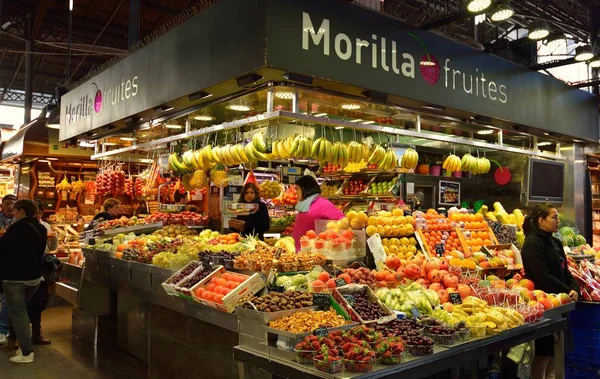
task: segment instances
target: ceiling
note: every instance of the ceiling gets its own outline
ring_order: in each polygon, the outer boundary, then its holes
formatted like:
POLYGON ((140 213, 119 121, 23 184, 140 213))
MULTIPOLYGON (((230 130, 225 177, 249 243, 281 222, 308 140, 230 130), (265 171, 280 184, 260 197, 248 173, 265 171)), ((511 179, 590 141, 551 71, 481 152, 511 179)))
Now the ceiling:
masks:
MULTIPOLYGON (((139 42, 129 41, 129 26, 130 4, 136 0, 75 0, 72 18, 72 51, 67 79, 67 44, 68 38, 69 0, 0 0, 0 102, 18 98, 19 93, 25 89, 25 56, 28 19, 31 26, 32 48, 33 52, 32 65, 34 101, 38 105, 50 101, 58 86, 73 85, 139 48, 190 17, 220 0, 139 0, 139 42)), ((465 0, 384 0, 382 11, 416 27, 422 27, 483 50, 494 53, 526 66, 535 65, 535 44, 508 44, 509 48, 499 47, 506 34, 515 28, 526 28, 530 21, 539 18, 550 20, 555 29, 561 30, 583 40, 589 40, 590 20, 590 7, 600 8, 600 0, 511 0, 516 13, 510 20, 496 24, 486 22, 475 28, 472 16, 464 14, 465 0), (431 23, 439 21, 439 25, 432 28, 431 23)))

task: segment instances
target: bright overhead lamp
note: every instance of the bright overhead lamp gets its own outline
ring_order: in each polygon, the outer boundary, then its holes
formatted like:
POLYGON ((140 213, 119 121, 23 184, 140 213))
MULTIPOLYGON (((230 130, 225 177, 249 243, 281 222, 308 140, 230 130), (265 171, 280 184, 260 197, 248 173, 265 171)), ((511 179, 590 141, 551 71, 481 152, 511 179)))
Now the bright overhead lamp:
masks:
POLYGON ((546 46, 552 51, 553 51, 562 46, 565 46, 567 41, 565 34, 561 32, 557 32, 559 33, 554 33, 547 38, 546 42, 546 46))
POLYGON ((197 115, 193 117, 194 120, 199 121, 211 121, 215 119, 213 116, 207 115, 197 115))
POLYGON ((364 121, 366 122, 362 122, 362 124, 366 125, 373 124, 376 122, 374 121, 364 121))
POLYGON ((117 144, 113 142, 103 142, 105 143, 101 143, 105 146, 114 146, 117 144))
POLYGON ((430 67, 435 66, 435 62, 431 60, 421 60, 420 63, 420 65, 426 67, 430 67))
POLYGON ((497 22, 503 21, 508 19, 514 15, 514 10, 510 4, 510 0, 498 0, 496 7, 493 11, 490 18, 492 21, 497 22))
POLYGON ((279 92, 275 92, 275 96, 280 99, 289 100, 293 99, 294 97, 294 92, 286 91, 277 91, 279 92))
POLYGON ((125 141, 133 141, 136 139, 132 137, 120 137, 120 140, 125 141))
POLYGON ((337 126, 333 129, 339 130, 344 129, 344 126, 337 126))
POLYGON ((537 20, 532 22, 529 26, 529 31, 528 38, 532 40, 540 40, 546 38, 550 33, 550 29, 547 22, 544 20, 537 20))
POLYGON ((427 104, 425 105, 421 105, 421 108, 431 110, 439 111, 443 111, 446 109, 445 107, 432 104, 427 104))
POLYGON ((326 113, 322 112, 324 113, 319 113, 312 115, 315 117, 322 117, 327 116, 327 113, 326 113))
POLYGON ((537 143, 538 147, 540 147, 552 145, 552 142, 544 141, 540 142, 537 143))
POLYGON ((41 159, 36 162, 43 163, 50 163, 50 161, 45 159, 41 159))
POLYGON ((227 109, 236 111, 245 112, 252 110, 252 107, 245 105, 237 105, 233 104, 235 105, 230 105, 226 106, 227 109))
POLYGON ((353 119, 355 120, 351 120, 350 122, 357 123, 364 120, 360 119, 353 119))
POLYGON ((60 129, 60 124, 53 123, 51 124, 47 124, 46 127, 50 129, 60 129))
POLYGON ((362 108, 362 105, 355 103, 344 103, 340 105, 341 108, 347 110, 357 110, 362 108))
POLYGON ((60 159, 58 158, 52 157, 48 157, 45 159, 51 161, 51 160, 55 161, 60 159))
POLYGON ((589 45, 581 45, 576 48, 575 60, 580 62, 587 61, 593 58, 594 58, 594 53, 593 55, 592 47, 589 45))
POLYGON ((494 130, 490 130, 486 129, 487 130, 481 130, 477 131, 477 134, 482 135, 490 135, 494 133, 495 132, 494 130))
POLYGON ((153 109, 155 113, 160 113, 167 112, 174 109, 174 107, 167 105, 162 105, 164 106, 160 106, 153 109))
POLYGON ((176 124, 170 123, 172 124, 165 124, 165 128, 172 129, 182 129, 183 127, 182 125, 176 124))
POLYGON ((79 141, 79 146, 84 148, 88 148, 95 147, 95 143, 86 141, 79 141))
POLYGON ((470 0, 467 4, 467 10, 472 13, 479 13, 489 8, 492 2, 491 0, 470 0))
POLYGON ((596 57, 588 62, 589 67, 594 68, 600 68, 600 57, 596 57))
POLYGON ((577 139, 573 139, 573 142, 579 143, 583 143, 585 141, 577 139))
POLYGON ((188 96, 189 101, 192 102, 198 100, 200 100, 212 97, 213 95, 212 93, 208 93, 203 91, 199 91, 188 96))

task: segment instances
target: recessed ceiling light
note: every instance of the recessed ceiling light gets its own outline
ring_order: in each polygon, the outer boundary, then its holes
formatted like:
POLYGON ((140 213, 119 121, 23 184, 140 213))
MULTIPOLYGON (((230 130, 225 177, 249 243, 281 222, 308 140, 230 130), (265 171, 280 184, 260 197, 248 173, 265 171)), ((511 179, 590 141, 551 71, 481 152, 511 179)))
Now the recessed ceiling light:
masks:
POLYGON ((105 142, 101 144, 104 144, 102 145, 109 146, 114 146, 117 144, 113 142, 105 142))
POLYGON ((59 160, 59 158, 51 157, 49 157, 45 158, 49 161, 54 161, 59 160))
POLYGON ((367 125, 372 124, 376 123, 374 122, 376 121, 366 121, 361 124, 363 124, 367 125))
POLYGON ((364 120, 360 119, 353 119, 355 120, 350 120, 350 122, 356 123, 364 120))
POLYGON ((491 4, 491 0, 470 0, 467 5, 467 10, 470 12, 474 13, 478 13, 483 11, 488 8, 491 4))
POLYGON ((492 130, 481 130, 477 131, 477 134, 482 135, 490 135, 494 133, 496 131, 492 130))
POLYGON ((50 161, 45 159, 41 159, 39 160, 38 161, 38 162, 43 163, 50 163, 50 161))
POLYGON ((432 104, 427 104, 425 105, 421 105, 421 108, 432 110, 440 111, 444 111, 446 109, 445 107, 432 104))
POLYGON ((357 110, 362 108, 362 106, 361 104, 353 103, 344 103, 340 105, 341 108, 347 110, 357 110))
POLYGON ((166 105, 164 106, 157 107, 152 110, 157 113, 161 113, 169 111, 174 109, 174 107, 166 105))
POLYGON ((286 91, 279 91, 274 93, 277 98, 288 100, 290 100, 294 98, 294 92, 286 91))
POLYGON ((344 129, 344 126, 336 126, 335 129, 338 130, 344 129))
POLYGON ((547 146, 551 145, 552 143, 553 142, 543 141, 538 143, 538 147, 547 146))
POLYGON ((120 137, 120 140, 127 141, 134 141, 134 138, 132 137, 120 137))
POLYGON ((313 115, 315 117, 322 117, 327 116, 327 113, 318 113, 313 115))
POLYGON ((583 143, 585 141, 577 139, 573 139, 573 142, 579 143, 583 143))
POLYGON ((182 129, 183 127, 182 125, 176 124, 165 124, 165 128, 172 129, 182 129))
POLYGON ((194 120, 201 121, 211 121, 215 119, 213 116, 207 115, 197 115, 193 117, 194 120))
POLYGON ((549 136, 550 134, 546 132, 544 132, 544 135, 549 136))
POLYGON ((537 20, 532 22, 529 26, 528 30, 529 30, 528 38, 532 40, 540 40, 546 38, 550 34, 550 30, 548 24, 545 20, 537 20))
POLYGON ((79 146, 82 147, 86 148, 87 147, 95 147, 95 143, 86 141, 79 141, 79 146))
POLYGON ((225 108, 236 111, 245 112, 252 110, 252 107, 245 105, 237 105, 233 104, 235 105, 229 105, 225 108))

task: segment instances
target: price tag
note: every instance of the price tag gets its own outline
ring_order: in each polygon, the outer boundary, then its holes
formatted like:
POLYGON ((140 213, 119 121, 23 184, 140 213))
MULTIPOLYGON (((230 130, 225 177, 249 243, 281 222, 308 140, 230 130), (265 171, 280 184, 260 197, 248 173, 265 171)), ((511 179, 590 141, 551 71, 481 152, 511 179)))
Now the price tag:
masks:
POLYGON ((269 154, 273 152, 272 149, 272 139, 271 137, 267 137, 266 139, 265 137, 266 153, 267 154, 269 154))
POLYGON ((346 300, 351 307, 356 301, 355 297, 351 295, 343 295, 343 296, 346 300))
POLYGON ((285 292, 285 288, 282 286, 274 286, 269 288, 271 292, 277 292, 281 293, 285 292))
POLYGON ((402 183, 399 179, 392 187, 389 192, 393 194, 395 196, 400 196, 401 194, 402 183))
POLYGON ((315 329, 313 332, 314 335, 318 337, 324 337, 328 335, 328 331, 326 327, 322 327, 315 329))
POLYGON ((459 293, 451 293, 449 294, 450 302, 453 304, 457 305, 462 304, 462 299, 459 293))
POLYGON ((403 212, 404 214, 404 216, 412 216, 412 210, 405 209, 403 212))
POLYGON ((346 281, 344 279, 340 278, 341 279, 336 279, 335 281, 336 287, 340 287, 346 285, 346 281))
POLYGON ((439 214, 445 217, 449 216, 448 215, 447 210, 444 208, 438 208, 438 210, 437 210, 439 214))
POLYGON ((442 257, 444 255, 445 249, 443 244, 436 244, 435 247, 436 254, 440 257, 442 257))
POLYGON ((328 307, 330 304, 330 295, 327 293, 313 293, 313 305, 315 306, 324 307, 328 307))
POLYGON ((419 311, 416 307, 414 307, 411 309, 411 313, 415 319, 420 318, 421 316, 420 312, 419 311))

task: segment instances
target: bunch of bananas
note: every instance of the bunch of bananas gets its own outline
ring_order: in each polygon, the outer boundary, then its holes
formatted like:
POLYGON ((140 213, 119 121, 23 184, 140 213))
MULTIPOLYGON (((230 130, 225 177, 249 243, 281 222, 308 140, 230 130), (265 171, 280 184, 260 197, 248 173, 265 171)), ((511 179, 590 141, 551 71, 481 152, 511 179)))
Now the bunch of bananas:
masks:
POLYGON ((189 171, 190 171, 191 168, 190 168, 180 160, 178 154, 174 153, 173 153, 169 155, 168 159, 169 169, 177 174, 183 174, 189 171))
POLYGON ((397 166, 397 158, 393 150, 389 149, 385 152, 385 154, 383 160, 379 163, 378 168, 383 171, 388 171, 396 168, 397 166))
POLYGON ((413 170, 415 169, 418 163, 419 156, 417 152, 413 149, 412 148, 408 148, 403 155, 401 160, 400 167, 404 169, 413 170))
POLYGON ((301 159, 305 159, 310 157, 312 151, 313 141, 310 139, 299 135, 294 138, 289 151, 291 158, 301 159))
POLYGON ((331 148, 332 153, 330 163, 339 165, 344 166, 349 162, 349 152, 348 148, 343 142, 337 142, 332 145, 332 150, 331 148))
POLYGON ((291 158, 290 152, 292 147, 293 142, 296 136, 291 136, 286 139, 282 139, 274 141, 272 149, 274 157, 278 157, 283 159, 287 159, 291 158))
POLYGON ((477 158, 473 157, 470 153, 464 154, 461 160, 461 165, 462 171, 467 171, 474 172, 476 168, 477 164, 477 158))
POLYGON ((443 169, 452 172, 460 171, 461 169, 461 159, 457 156, 453 154, 450 154, 446 159, 443 164, 443 169))
POLYGON ((326 139, 321 137, 314 141, 312 145, 311 152, 311 158, 315 159, 319 162, 322 163, 331 161, 332 157, 333 157, 332 146, 331 142, 326 139))
POLYGON ((490 161, 486 158, 482 158, 477 158, 476 160, 476 164, 475 169, 471 170, 473 174, 485 174, 489 172, 491 167, 490 161))
POLYGON ((359 163, 369 152, 367 146, 361 143, 355 141, 351 141, 347 146, 348 146, 349 158, 349 162, 355 163, 359 163))
POLYGON ((368 164, 376 164, 379 166, 384 159, 386 154, 386 150, 380 145, 377 145, 371 154, 368 159, 368 164))

